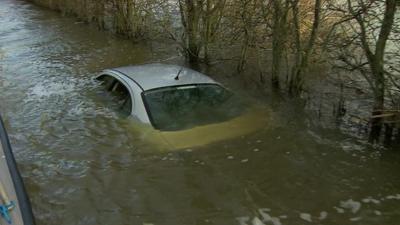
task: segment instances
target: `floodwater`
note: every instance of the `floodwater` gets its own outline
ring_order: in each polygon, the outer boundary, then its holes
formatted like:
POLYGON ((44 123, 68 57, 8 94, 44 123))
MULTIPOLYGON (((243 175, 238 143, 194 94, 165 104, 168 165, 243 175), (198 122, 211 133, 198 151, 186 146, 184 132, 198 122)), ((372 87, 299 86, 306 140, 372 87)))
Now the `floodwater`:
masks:
MULTIPOLYGON (((0 5, 0 112, 4 117, 16 158, 28 190, 38 224, 79 225, 101 224, 208 225, 253 225, 268 224, 281 225, 323 224, 332 225, 355 224, 398 225, 400 220, 400 152, 376 149, 338 130, 318 127, 296 101, 280 101, 268 96, 260 103, 271 111, 268 125, 256 133, 238 138, 195 148, 161 153, 144 141, 140 135, 131 132, 129 119, 120 116, 108 108, 93 78, 97 72, 105 68, 156 61, 171 57, 171 48, 160 44, 134 44, 129 41, 120 39, 75 20, 21 1, 1 0, 0 5)), ((246 88, 238 84, 233 89, 247 94, 246 88)))

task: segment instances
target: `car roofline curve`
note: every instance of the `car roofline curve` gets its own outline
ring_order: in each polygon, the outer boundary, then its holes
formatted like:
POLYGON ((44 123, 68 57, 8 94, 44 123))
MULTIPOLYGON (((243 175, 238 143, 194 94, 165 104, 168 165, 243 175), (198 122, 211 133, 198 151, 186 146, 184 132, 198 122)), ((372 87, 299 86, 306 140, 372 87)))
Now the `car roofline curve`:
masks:
POLYGON ((122 75, 135 83, 143 92, 145 91, 143 87, 134 79, 126 74, 116 69, 108 69, 109 71, 116 72, 122 75))

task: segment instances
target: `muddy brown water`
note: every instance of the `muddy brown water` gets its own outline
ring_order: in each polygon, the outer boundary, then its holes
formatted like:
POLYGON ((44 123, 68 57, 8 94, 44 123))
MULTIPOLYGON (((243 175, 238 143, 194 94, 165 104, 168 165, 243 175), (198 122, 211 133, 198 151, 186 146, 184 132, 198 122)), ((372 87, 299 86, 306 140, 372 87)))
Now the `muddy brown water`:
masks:
MULTIPOLYGON (((0 5, 0 112, 4 117, 17 160, 29 193, 38 224, 109 224, 200 225, 213 224, 217 225, 270 224, 278 225, 323 224, 341 225, 346 224, 391 224, 396 225, 400 223, 400 152, 377 150, 335 129, 318 128, 295 102, 281 102, 268 97, 261 103, 272 112, 269 125, 256 133, 239 138, 196 148, 165 153, 156 151, 142 140, 141 136, 130 132, 130 121, 109 109, 99 93, 98 85, 92 79, 98 70, 110 67, 161 60, 171 57, 171 48, 162 44, 134 44, 129 41, 120 39, 75 20, 21 1, 1 0, 0 5)), ((246 89, 238 85, 233 89, 245 93, 246 89)))

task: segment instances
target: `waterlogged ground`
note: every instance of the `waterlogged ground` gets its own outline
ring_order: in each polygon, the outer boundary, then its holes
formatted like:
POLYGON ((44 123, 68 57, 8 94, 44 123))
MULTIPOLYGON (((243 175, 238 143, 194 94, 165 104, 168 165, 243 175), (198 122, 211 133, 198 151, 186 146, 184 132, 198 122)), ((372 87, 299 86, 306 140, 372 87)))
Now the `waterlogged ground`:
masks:
MULTIPOLYGON (((6 121, 14 151, 31 199, 38 224, 89 225, 107 224, 202 225, 259 225, 263 224, 286 225, 320 224, 333 225, 353 224, 364 225, 398 225, 400 220, 400 152, 375 150, 362 143, 333 129, 318 128, 313 118, 303 111, 300 103, 279 101, 268 97, 261 104, 271 111, 268 125, 257 133, 236 139, 197 148, 162 153, 142 140, 142 136, 130 131, 131 122, 108 109, 96 84, 92 79, 96 72, 104 68, 159 60, 169 58, 174 51, 162 45, 148 44, 135 45, 128 41, 119 39, 73 19, 64 17, 20 1, 2 0, 0 4, 0 112, 6 121)), ((246 88, 237 84, 233 89, 245 93, 246 88)))

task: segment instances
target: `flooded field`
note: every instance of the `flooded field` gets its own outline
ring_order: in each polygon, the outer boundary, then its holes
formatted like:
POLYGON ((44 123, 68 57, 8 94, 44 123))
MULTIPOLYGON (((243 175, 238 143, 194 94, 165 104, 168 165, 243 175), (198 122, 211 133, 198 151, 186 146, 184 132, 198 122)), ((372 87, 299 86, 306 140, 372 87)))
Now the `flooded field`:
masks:
MULTIPOLYGON (((363 142, 334 129, 318 126, 296 100, 282 101, 268 96, 258 103, 269 112, 268 123, 264 128, 253 134, 200 147, 163 152, 142 140, 143 136, 131 131, 132 121, 112 111, 101 96, 99 86, 93 79, 96 73, 106 68, 157 61, 174 57, 175 49, 164 44, 150 43, 134 44, 75 20, 21 1, 1 0, 0 5, 0 112, 4 118, 19 166, 28 190, 38 224, 89 225, 107 224, 202 225, 258 225, 262 224, 285 225, 319 224, 334 225, 352 224, 365 225, 398 225, 400 220, 400 152, 374 149, 363 142)), ((230 81, 223 77, 216 76, 217 80, 225 83, 235 91, 253 96, 240 82, 230 81)), ((180 63, 178 59, 169 61, 173 63, 180 63)))

